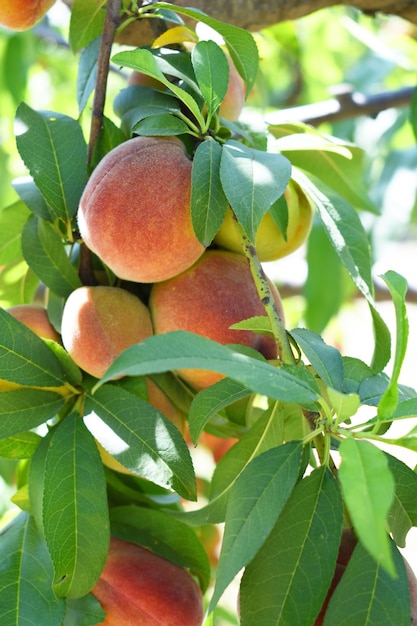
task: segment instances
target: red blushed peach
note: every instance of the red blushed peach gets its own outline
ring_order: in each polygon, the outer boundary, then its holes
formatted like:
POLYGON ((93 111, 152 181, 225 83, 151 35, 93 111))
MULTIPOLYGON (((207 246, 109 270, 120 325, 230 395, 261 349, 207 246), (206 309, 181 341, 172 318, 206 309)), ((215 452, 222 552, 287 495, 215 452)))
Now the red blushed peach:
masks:
POLYGON ((229 65, 229 80, 226 94, 220 106, 219 111, 221 117, 228 121, 236 121, 239 117, 245 102, 246 92, 246 86, 242 78, 236 68, 228 53, 226 53, 227 60, 229 65))
POLYGON ((152 324, 148 308, 135 296, 125 290, 116 287, 100 286, 78 288, 71 293, 64 306, 61 329, 63 345, 74 361, 81 369, 98 378, 102 376, 117 356, 128 347, 152 335, 152 324))
POLYGON ((7 309, 7 312, 30 329, 37 335, 42 338, 60 342, 60 336, 49 320, 46 309, 39 305, 24 304, 13 306, 7 309))
POLYGON ((132 543, 112 538, 108 556, 104 569, 92 593, 99 601, 106 613, 106 617, 101 626, 201 626, 204 616, 201 590, 186 570, 155 554, 149 550, 132 543))
POLYGON ((185 152, 182 142, 178 138, 136 137, 120 145, 107 154, 97 166, 87 184, 81 199, 78 214, 78 222, 81 235, 88 247, 121 278, 135 282, 150 283, 165 280, 183 271, 192 265, 204 251, 195 234, 191 223, 190 206, 191 174, 192 164, 185 152))
POLYGON ((15 31, 23 31, 32 27, 35 23, 41 19, 57 0, 0 0, 0 25, 4 26, 15 31))
MULTIPOLYGON (((196 333, 223 344, 240 344, 256 349, 268 359, 277 358, 277 349, 274 339, 269 336, 248 331, 230 329, 231 325, 250 317, 267 315, 257 292, 247 260, 244 256, 221 250, 212 250, 206 252, 193 266, 181 274, 167 281, 153 285, 149 302, 155 333, 159 334, 177 330, 184 330, 196 333)), ((198 390, 205 388, 222 378, 221 374, 204 370, 189 369, 178 372, 192 387, 198 390)), ((277 290, 270 284, 278 307, 282 313, 281 301, 277 290)))

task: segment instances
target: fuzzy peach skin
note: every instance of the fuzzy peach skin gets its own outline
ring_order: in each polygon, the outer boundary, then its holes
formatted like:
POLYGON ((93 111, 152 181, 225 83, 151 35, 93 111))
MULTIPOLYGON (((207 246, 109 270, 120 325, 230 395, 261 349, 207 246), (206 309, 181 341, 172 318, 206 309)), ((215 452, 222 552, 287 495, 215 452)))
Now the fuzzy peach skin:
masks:
MULTIPOLYGON (((312 206, 302 189, 294 181, 290 182, 284 193, 288 209, 288 221, 286 237, 285 239, 269 212, 264 215, 257 231, 255 245, 258 257, 263 262, 277 260, 289 255, 301 246, 306 240, 311 230, 313 218, 313 211, 312 206)), ((213 241, 222 248, 237 252, 241 251, 241 244, 230 208, 226 214, 224 221, 213 241)))
POLYGON ((226 56, 229 66, 229 80, 226 94, 219 108, 219 113, 221 117, 228 121, 237 121, 240 115, 244 105, 246 94, 246 86, 242 78, 236 68, 229 54, 226 52, 226 56))
POLYGON ((15 31, 23 31, 31 28, 35 23, 41 19, 57 0, 0 0, 0 25, 15 31))
MULTIPOLYGON (((247 260, 243 255, 221 250, 211 250, 205 252, 201 258, 190 268, 181 274, 167 281, 153 285, 151 291, 149 305, 156 335, 176 330, 185 330, 199 334, 223 344, 239 344, 249 346, 259 351, 268 359, 276 358, 277 352, 275 341, 271 337, 248 331, 230 329, 230 325, 254 316, 266 315, 264 307, 258 295, 247 260)), ((221 374, 205 370, 189 369, 178 371, 182 378, 194 388, 200 390, 223 378, 221 374)), ((282 305, 278 291, 271 285, 275 300, 282 316, 282 305)))
POLYGON ((84 286, 73 291, 68 298, 64 306, 61 328, 62 340, 64 347, 79 367, 90 374, 98 378, 102 376, 117 356, 128 347, 145 339, 153 333, 149 310, 136 296, 125 290, 117 287, 101 286, 88 287, 84 286))
POLYGON ((88 247, 94 252, 121 278, 136 282, 149 283, 165 280, 183 271, 192 265, 204 251, 193 230, 190 213, 191 170, 192 164, 185 152, 182 142, 178 138, 136 137, 120 145, 107 154, 97 166, 87 184, 81 199, 78 214, 78 223, 81 235, 88 247))
POLYGON ((7 312, 30 329, 41 338, 53 340, 60 343, 60 336, 49 320, 46 309, 39 305, 25 304, 17 305, 7 308, 7 312))
POLYGON ((186 570, 155 554, 149 550, 132 543, 112 538, 108 556, 104 569, 92 593, 99 601, 107 614, 101 626, 202 626, 204 615, 201 590, 186 570))

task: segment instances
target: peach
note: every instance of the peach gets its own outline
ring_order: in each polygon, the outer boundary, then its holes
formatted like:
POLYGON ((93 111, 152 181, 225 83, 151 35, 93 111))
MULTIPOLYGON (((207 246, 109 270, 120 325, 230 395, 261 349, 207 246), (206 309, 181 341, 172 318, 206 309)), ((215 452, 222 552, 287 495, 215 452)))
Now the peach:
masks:
MULTIPOLYGON (((313 212, 311 204, 302 189, 294 181, 290 182, 284 193, 288 209, 288 218, 287 232, 285 239, 268 211, 263 217, 257 232, 255 244, 258 257, 263 262, 276 260, 292 253, 304 243, 310 233, 313 217, 313 212)), ((215 237, 214 242, 220 247, 237 252, 241 252, 242 246, 235 225, 231 210, 229 208, 223 223, 215 237)))
POLYGON ((145 548, 129 542, 111 538, 108 556, 104 569, 91 593, 98 599, 107 615, 101 626, 184 626, 202 626, 204 615, 201 590, 189 573, 184 569, 145 548))
MULTIPOLYGON (((193 266, 181 274, 169 280, 153 285, 151 291, 149 305, 156 335, 176 330, 185 330, 199 334, 223 344, 239 344, 249 346, 259 351, 268 359, 275 358, 278 352, 273 337, 248 331, 230 329, 231 325, 247 318, 265 315, 265 310, 255 287, 248 262, 244 256, 223 250, 211 250, 205 252, 193 266)), ((200 390, 221 379, 223 375, 203 370, 189 369, 178 372, 194 389, 200 390)), ((282 310, 281 301, 277 290, 271 285, 277 305, 282 310)))
POLYGON ((35 23, 41 19, 57 0, 0 0, 0 25, 15 31, 23 31, 31 28, 35 23))
POLYGON ((78 214, 78 222, 81 236, 86 244, 120 278, 136 282, 149 283, 165 280, 187 269, 200 257, 204 250, 194 232, 191 221, 190 208, 191 173, 192 165, 180 140, 176 138, 146 137, 136 137, 116 147, 104 157, 93 172, 86 186, 81 199, 78 214))
POLYGON ((228 53, 225 54, 229 65, 229 80, 226 94, 219 108, 219 113, 221 117, 228 121, 234 121, 238 120, 244 105, 246 94, 246 86, 228 53))
POLYGON ((130 346, 152 335, 152 324, 148 308, 136 296, 125 290, 117 287, 101 286, 88 287, 84 286, 73 291, 68 298, 64 306, 61 329, 63 345, 74 361, 82 369, 95 377, 100 378, 119 354, 130 346))
POLYGON ((60 336, 49 320, 47 312, 45 308, 39 305, 31 304, 14 305, 7 309, 7 312, 30 329, 37 335, 42 338, 60 342, 60 336))

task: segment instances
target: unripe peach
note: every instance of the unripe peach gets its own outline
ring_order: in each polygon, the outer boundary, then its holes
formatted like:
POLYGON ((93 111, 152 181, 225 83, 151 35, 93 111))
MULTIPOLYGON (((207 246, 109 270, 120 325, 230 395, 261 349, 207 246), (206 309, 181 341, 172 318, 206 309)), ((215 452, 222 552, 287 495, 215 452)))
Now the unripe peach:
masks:
POLYGON ((204 251, 193 230, 190 212, 191 171, 192 165, 185 152, 182 142, 178 138, 136 137, 120 145, 107 154, 97 166, 87 184, 80 202, 78 220, 80 232, 87 246, 121 278, 137 282, 149 283, 167 279, 183 271, 192 265, 204 251))
POLYGON ((60 338, 58 333, 49 320, 46 309, 39 305, 30 304, 14 305, 6 310, 7 312, 30 329, 37 335, 42 338, 60 342, 60 338))
POLYGON ((132 543, 112 538, 108 556, 104 569, 91 593, 99 600, 107 615, 101 626, 202 626, 204 614, 201 590, 186 570, 159 556, 147 549, 132 543))
POLYGON ((32 27, 35 23, 41 19, 57 0, 0 0, 0 25, 4 26, 15 31, 23 31, 32 27))
MULTIPOLYGON (((154 325, 154 332, 158 334, 176 330, 184 330, 196 333, 223 344, 239 344, 255 348, 268 359, 278 356, 276 345, 273 337, 244 330, 229 329, 231 325, 250 317, 265 315, 265 310, 256 289, 247 260, 244 256, 221 250, 211 250, 206 252, 193 266, 181 274, 167 281, 156 284, 152 287, 149 304, 154 325)), ((178 372, 194 388, 200 390, 223 378, 221 374, 204 370, 189 369, 178 372)), ((281 302, 278 291, 270 284, 276 302, 282 313, 281 302)))
POLYGON ((61 329, 63 345, 78 366, 90 374, 98 378, 102 376, 117 356, 128 347, 152 335, 152 325, 149 310, 138 298, 126 290, 115 287, 101 286, 88 287, 84 286, 74 290, 66 301, 63 312, 61 329))
MULTIPOLYGON (((268 212, 262 217, 256 236, 255 245, 258 257, 263 262, 276 260, 290 254, 300 247, 308 237, 312 225, 313 213, 312 207, 304 192, 294 181, 290 182, 284 193, 288 209, 288 224, 285 238, 271 216, 268 212)), ((214 240, 216 244, 223 248, 237 252, 241 252, 241 245, 231 210, 227 210, 225 219, 214 240)))

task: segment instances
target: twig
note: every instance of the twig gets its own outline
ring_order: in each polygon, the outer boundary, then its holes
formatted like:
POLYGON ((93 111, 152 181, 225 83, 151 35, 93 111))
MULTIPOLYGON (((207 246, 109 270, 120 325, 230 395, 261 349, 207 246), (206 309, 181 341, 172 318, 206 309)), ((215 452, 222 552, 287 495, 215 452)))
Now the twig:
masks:
POLYGON ((89 165, 91 162, 94 148, 101 131, 103 120, 103 114, 105 102, 107 85, 107 80, 109 71, 111 51, 117 27, 119 26, 120 20, 121 0, 109 0, 107 4, 105 22, 102 34, 97 66, 97 76, 94 97, 87 160, 89 165))

